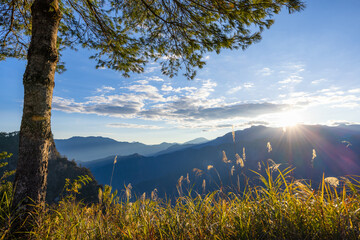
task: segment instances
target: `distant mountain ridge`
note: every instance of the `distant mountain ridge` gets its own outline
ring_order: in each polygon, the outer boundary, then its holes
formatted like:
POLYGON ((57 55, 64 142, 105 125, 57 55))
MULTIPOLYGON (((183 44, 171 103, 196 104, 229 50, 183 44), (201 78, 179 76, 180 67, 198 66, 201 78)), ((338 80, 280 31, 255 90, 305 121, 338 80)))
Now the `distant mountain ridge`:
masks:
MULTIPOLYGON (((235 132, 235 144, 231 132, 215 139, 201 144, 192 144, 183 148, 157 155, 147 157, 136 154, 119 158, 115 168, 112 186, 117 189, 122 189, 126 184, 131 183, 134 191, 140 194, 151 191, 155 188, 159 191, 159 195, 176 195, 177 191, 176 186, 180 175, 185 178, 188 173, 193 190, 200 191, 203 179, 207 184, 207 189, 218 189, 219 185, 218 177, 213 170, 207 170, 208 165, 212 165, 218 172, 224 185, 233 185, 237 182, 236 175, 254 176, 250 169, 257 170, 259 163, 267 164, 269 158, 281 165, 281 169, 290 166, 295 167, 293 177, 300 179, 312 179, 315 183, 321 179, 324 171, 326 176, 343 176, 349 174, 355 174, 360 175, 360 125, 331 127, 318 125, 301 125, 295 128, 289 128, 285 131, 281 128, 272 128, 261 126, 257 126, 235 132), (236 152, 241 156, 245 148, 246 161, 243 169, 236 164, 235 157, 236 152), (231 162, 226 164, 222 160, 224 151, 231 162), (268 152, 267 145, 268 141, 272 147, 272 151, 268 152), (230 171, 234 166, 234 176, 229 176, 230 171), (313 149, 317 155, 312 163, 313 149), (198 176, 194 169, 200 170, 202 175, 198 176)), ((83 164, 92 171, 95 177, 100 183, 109 184, 110 176, 113 165, 114 156, 83 164)), ((265 174, 263 164, 261 172, 265 174)))
POLYGON ((188 141, 184 143, 183 144, 183 145, 190 144, 199 144, 204 143, 209 141, 208 139, 201 137, 194 139, 190 141, 188 141))
POLYGON ((171 143, 163 143, 155 145, 147 145, 142 143, 136 142, 119 142, 115 140, 110 138, 98 137, 74 137, 67 139, 55 139, 55 143, 56 147, 60 153, 66 156, 70 159, 74 159, 79 162, 84 162, 97 159, 106 157, 111 155, 115 155, 126 156, 131 154, 138 153, 144 155, 151 155, 155 153, 166 149, 175 144, 171 143))
POLYGON ((210 141, 205 138, 196 138, 196 139, 186 142, 182 144, 175 144, 162 151, 160 151, 152 155, 157 156, 169 153, 178 151, 184 149, 196 146, 196 145, 203 144, 210 141))
POLYGON ((137 153, 138 154, 146 156, 150 156, 158 153, 163 151, 170 152, 180 149, 185 148, 191 145, 207 142, 208 140, 204 138, 197 138, 193 140, 186 142, 182 144, 172 143, 168 143, 164 142, 160 144, 152 145, 147 145, 142 143, 136 142, 120 142, 110 138, 102 137, 96 137, 92 136, 88 137, 80 137, 76 136, 68 139, 55 139, 55 144, 57 149, 61 154, 66 156, 67 158, 76 160, 78 162, 85 162, 98 159, 107 157, 113 155, 125 156, 137 153))

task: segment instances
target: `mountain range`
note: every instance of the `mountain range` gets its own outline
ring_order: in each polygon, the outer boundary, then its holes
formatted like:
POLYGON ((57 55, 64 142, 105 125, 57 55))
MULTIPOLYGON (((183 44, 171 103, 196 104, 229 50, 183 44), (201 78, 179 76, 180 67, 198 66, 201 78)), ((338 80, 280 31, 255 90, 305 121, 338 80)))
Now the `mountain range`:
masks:
POLYGON ((171 151, 163 151, 151 156, 145 156, 138 154, 133 154, 129 156, 119 156, 114 166, 114 156, 83 163, 84 166, 89 168, 99 183, 109 185, 113 166, 114 172, 112 183, 113 188, 120 190, 131 182, 133 191, 139 195, 144 192, 149 194, 156 188, 159 196, 174 196, 178 194, 179 188, 179 180, 184 179, 182 187, 196 191, 201 192, 205 180, 207 190, 213 190, 228 186, 235 186, 240 190, 245 180, 256 181, 255 174, 250 170, 256 170, 263 174, 267 165, 284 169, 288 167, 294 168, 291 176, 299 179, 311 179, 315 184, 320 181, 324 173, 325 177, 331 176, 360 175, 360 125, 342 125, 335 127, 316 125, 300 125, 288 129, 257 126, 227 134, 208 142, 179 147, 171 146, 167 149, 176 148, 171 151), (236 161, 236 154, 245 160, 243 169, 236 161), (223 161, 224 153, 227 157, 227 164, 223 161))
POLYGON ((58 151, 69 159, 73 159, 77 162, 85 162, 113 155, 125 156, 137 153, 145 156, 149 156, 163 152, 171 152, 179 149, 208 141, 207 139, 203 138, 197 138, 188 142, 182 144, 174 143, 163 143, 155 145, 147 145, 142 143, 136 142, 120 142, 110 138, 98 137, 72 137, 68 139, 55 139, 55 144, 58 151))
MULTIPOLYGON (((272 174, 277 175, 276 167, 282 170, 289 167, 293 169, 290 176, 299 179, 309 179, 316 186, 323 176, 328 177, 338 177, 348 175, 360 175, 360 125, 341 125, 334 127, 319 125, 299 125, 295 127, 283 128, 273 128, 261 126, 256 126, 246 129, 229 133, 210 141, 200 138, 183 144, 167 143, 156 145, 147 145, 137 142, 129 143, 101 137, 75 137, 64 140, 55 140, 57 150, 63 155, 76 159, 78 164, 58 155, 49 160, 49 175, 48 198, 50 203, 60 195, 66 178, 74 178, 78 175, 86 174, 97 180, 89 188, 87 196, 96 196, 98 184, 109 184, 113 171, 112 188, 122 191, 131 182, 133 193, 138 196, 144 193, 150 194, 155 188, 159 197, 173 198, 187 189, 196 192, 214 190, 225 189, 231 186, 231 190, 241 191, 247 181, 260 184, 253 170, 265 175, 265 170, 268 165, 272 170, 272 174), (242 168, 239 163, 239 157, 245 162, 242 168), (114 165, 114 159, 117 154, 117 161, 114 165)), ((17 159, 18 133, 0 133, 0 151, 6 151, 14 153, 6 170, 11 170, 15 168, 17 159)))

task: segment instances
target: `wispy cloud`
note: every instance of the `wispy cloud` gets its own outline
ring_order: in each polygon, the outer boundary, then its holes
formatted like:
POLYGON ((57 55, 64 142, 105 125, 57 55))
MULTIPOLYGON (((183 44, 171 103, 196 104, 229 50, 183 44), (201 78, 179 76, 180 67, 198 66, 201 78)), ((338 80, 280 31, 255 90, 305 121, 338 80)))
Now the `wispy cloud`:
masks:
POLYGON ((241 86, 236 86, 238 87, 234 87, 227 91, 228 94, 233 94, 240 91, 243 87, 241 86))
POLYGON ((193 99, 180 99, 179 101, 173 102, 166 105, 161 108, 154 108, 142 111, 140 115, 147 119, 173 119, 171 120, 181 119, 184 121, 190 121, 219 120, 239 118, 248 118, 270 113, 275 112, 284 111, 288 106, 283 104, 261 103, 240 103, 216 105, 214 106, 211 102, 203 101, 198 101, 194 103, 193 99))
POLYGON ((145 73, 152 73, 160 69, 162 67, 160 65, 156 65, 156 66, 147 67, 144 72, 145 73))
POLYGON ((182 87, 174 88, 171 86, 167 84, 163 84, 161 88, 162 91, 168 92, 172 92, 179 93, 183 91, 185 91, 192 92, 197 90, 197 88, 195 87, 182 87))
POLYGON ((164 99, 162 95, 159 92, 157 88, 151 85, 132 85, 128 87, 123 87, 125 88, 136 93, 143 93, 147 99, 155 102, 164 101, 164 99))
POLYGON ((81 103, 78 103, 73 100, 75 99, 67 99, 60 97, 54 96, 53 99, 52 108, 55 110, 57 110, 65 112, 70 112, 79 113, 84 112, 84 109, 81 103))
POLYGON ((101 88, 97 88, 96 91, 96 92, 101 93, 107 93, 115 90, 115 88, 110 86, 102 86, 101 88))
POLYGON ((301 108, 314 106, 325 105, 329 106, 331 108, 355 108, 360 106, 360 96, 355 93, 349 94, 345 91, 341 91, 339 87, 331 87, 325 89, 319 90, 315 92, 293 92, 287 95, 287 97, 278 101, 277 103, 281 103, 296 106, 301 108))
POLYGON ((254 83, 244 83, 243 87, 246 88, 252 88, 254 85, 254 83))
POLYGON ((206 57, 205 55, 202 59, 202 61, 206 61, 210 59, 210 56, 208 54, 206 57))
POLYGON ((349 93, 360 93, 360 88, 358 88, 354 89, 348 90, 349 93))
POLYGON ((233 87, 227 91, 227 94, 233 94, 238 92, 243 89, 248 89, 254 87, 254 83, 249 82, 245 82, 247 83, 244 83, 241 85, 234 87, 233 87))
POLYGON ((285 84, 294 83, 294 84, 302 82, 303 78, 303 77, 296 75, 292 75, 283 80, 278 82, 278 83, 283 84, 285 84))
POLYGON ((194 91, 198 89, 194 87, 182 87, 182 88, 180 87, 178 88, 174 88, 173 91, 177 93, 179 93, 183 91, 193 92, 194 91))
POLYGON ((257 71, 257 74, 263 76, 269 76, 273 74, 274 72, 275 71, 267 67, 265 67, 257 71))
POLYGON ((122 123, 111 123, 106 125, 107 127, 118 128, 123 128, 140 129, 162 129, 163 127, 151 125, 142 125, 138 124, 122 123))
POLYGON ((324 78, 320 78, 322 79, 318 79, 311 82, 311 84, 318 84, 324 82, 326 82, 328 80, 324 78))
POLYGON ((158 76, 150 76, 152 77, 148 77, 147 80, 149 81, 164 82, 164 79, 158 76))
POLYGON ((337 120, 335 121, 331 120, 327 122, 326 125, 332 126, 347 125, 360 125, 360 122, 353 122, 345 120, 337 120))
POLYGON ((336 91, 340 89, 341 88, 337 87, 332 86, 332 87, 319 90, 318 92, 324 93, 327 92, 332 92, 336 91))
POLYGON ((305 70, 305 66, 302 64, 289 64, 282 67, 284 69, 279 72, 283 77, 284 75, 283 80, 278 81, 279 84, 285 85, 289 85, 301 83, 303 81, 303 77, 301 75, 305 70))
POLYGON ((236 129, 240 129, 247 128, 253 126, 257 126, 261 125, 265 126, 270 125, 270 123, 265 121, 246 121, 241 123, 235 124, 231 123, 213 124, 214 125, 206 124, 196 126, 196 128, 203 128, 202 132, 207 132, 216 131, 220 129, 227 129, 232 130, 233 128, 236 129))
POLYGON ((352 109, 360 107, 360 104, 355 102, 347 102, 339 104, 335 104, 331 107, 336 108, 347 108, 352 109))
POLYGON ((149 81, 147 80, 137 80, 139 81, 135 81, 135 83, 143 84, 144 85, 149 83, 149 81))
POLYGON ((87 100, 89 101, 81 102, 76 102, 72 99, 67 99, 55 96, 53 99, 53 109, 65 112, 74 113, 79 113, 92 114, 112 116, 118 117, 129 118, 133 118, 137 112, 141 111, 144 105, 143 100, 142 102, 141 97, 137 97, 133 95, 124 94, 122 95, 98 96, 88 97, 87 100))

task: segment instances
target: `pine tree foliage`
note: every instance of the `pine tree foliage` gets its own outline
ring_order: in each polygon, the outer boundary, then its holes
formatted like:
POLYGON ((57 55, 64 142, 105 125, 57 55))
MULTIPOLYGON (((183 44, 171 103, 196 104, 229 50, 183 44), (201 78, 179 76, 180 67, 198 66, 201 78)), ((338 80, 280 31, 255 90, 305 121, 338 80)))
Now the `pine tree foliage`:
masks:
MULTIPOLYGON (((305 6, 302 0, 136 0, 60 0, 59 5, 62 16, 58 34, 58 45, 59 53, 66 48, 76 49, 81 47, 94 50, 91 58, 96 60, 97 66, 121 71, 127 77, 131 72, 142 73, 147 62, 156 61, 162 65, 162 73, 172 77, 180 71, 188 78, 194 78, 197 68, 202 68, 205 63, 203 59, 204 52, 215 52, 219 53, 221 49, 244 49, 261 39, 261 34, 263 30, 270 27, 274 22, 273 16, 285 8, 291 13, 302 10, 305 6)), ((25 59, 29 45, 32 25, 31 20, 31 6, 35 0, 0 0, 0 61, 10 57, 25 59)), ((60 71, 64 70, 64 65, 60 63, 57 67, 60 71)))

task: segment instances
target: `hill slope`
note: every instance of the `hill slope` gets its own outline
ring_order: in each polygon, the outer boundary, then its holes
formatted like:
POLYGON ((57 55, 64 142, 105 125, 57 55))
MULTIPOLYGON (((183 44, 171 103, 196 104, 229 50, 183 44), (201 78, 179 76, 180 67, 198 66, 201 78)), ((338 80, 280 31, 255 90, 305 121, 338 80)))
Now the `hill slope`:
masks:
MULTIPOLYGON (((86 168, 77 166, 77 165, 74 161, 70 161, 66 158, 59 155, 56 150, 51 153, 49 160, 48 170, 48 180, 46 200, 49 203, 56 202, 61 196, 65 183, 65 179, 67 178, 72 180, 77 178, 82 175, 88 175, 93 181, 88 184, 80 190, 80 194, 77 198, 83 200, 86 202, 97 202, 98 190, 100 187, 91 172, 86 168)), ((19 132, 7 133, 2 132, 0 135, 0 152, 6 151, 13 154, 11 158, 6 160, 9 164, 5 167, 0 169, 0 175, 1 177, 4 171, 10 171, 16 169, 16 167, 18 156, 19 136, 19 132)), ((14 175, 8 180, 13 181, 14 179, 14 175)))

